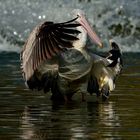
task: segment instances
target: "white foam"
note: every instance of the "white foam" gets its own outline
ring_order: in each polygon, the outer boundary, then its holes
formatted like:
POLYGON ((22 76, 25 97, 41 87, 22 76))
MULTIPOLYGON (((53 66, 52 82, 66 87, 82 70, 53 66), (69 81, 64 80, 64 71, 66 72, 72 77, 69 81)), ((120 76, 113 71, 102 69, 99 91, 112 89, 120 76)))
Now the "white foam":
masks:
POLYGON ((5 39, 0 36, 0 52, 14 52, 19 53, 21 51, 21 47, 17 46, 18 45, 14 45, 7 41, 7 39, 5 39))

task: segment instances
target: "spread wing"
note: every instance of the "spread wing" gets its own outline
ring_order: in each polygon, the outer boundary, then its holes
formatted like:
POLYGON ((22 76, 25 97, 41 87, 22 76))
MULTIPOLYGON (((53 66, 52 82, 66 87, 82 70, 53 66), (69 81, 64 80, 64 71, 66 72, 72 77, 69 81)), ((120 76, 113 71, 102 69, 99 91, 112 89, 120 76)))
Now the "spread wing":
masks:
POLYGON ((79 39, 75 36, 80 33, 77 29, 76 31, 76 27, 80 26, 80 24, 72 23, 75 19, 72 20, 67 22, 61 23, 45 22, 35 27, 29 36, 29 37, 27 40, 21 53, 21 60, 22 66, 21 66, 25 80, 27 81, 33 74, 34 72, 38 67, 41 63, 48 59, 50 59, 62 51, 67 48, 71 48, 74 41, 79 39))
POLYGON ((123 64, 122 60, 122 56, 121 51, 119 47, 120 46, 114 47, 110 46, 113 48, 109 51, 109 55, 105 57, 106 56, 101 56, 94 54, 92 54, 93 62, 93 66, 90 73, 90 78, 89 76, 88 82, 87 91, 92 94, 94 91, 99 97, 100 93, 102 93, 104 97, 108 97, 109 93, 109 91, 112 91, 115 87, 115 81, 117 77, 121 72, 123 64))

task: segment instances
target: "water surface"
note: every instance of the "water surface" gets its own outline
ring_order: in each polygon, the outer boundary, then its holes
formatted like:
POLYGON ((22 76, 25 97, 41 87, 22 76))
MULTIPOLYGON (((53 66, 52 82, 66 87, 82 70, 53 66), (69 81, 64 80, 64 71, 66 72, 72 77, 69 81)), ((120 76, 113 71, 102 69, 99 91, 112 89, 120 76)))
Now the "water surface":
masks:
POLYGON ((34 92, 27 90, 22 79, 21 73, 20 71, 19 54, 13 53, 0 53, 0 120, 0 140, 50 140, 48 139, 57 140, 96 140, 110 140, 114 139, 123 140, 121 139, 127 140, 129 139, 136 140, 140 139, 140 108, 139 110, 140 102, 140 54, 124 54, 124 69, 122 75, 118 78, 115 91, 111 95, 108 102, 101 102, 97 103, 95 96, 91 96, 87 94, 87 101, 82 103, 80 95, 76 95, 71 103, 67 104, 60 104, 52 103, 50 99, 50 94, 45 94, 34 92))

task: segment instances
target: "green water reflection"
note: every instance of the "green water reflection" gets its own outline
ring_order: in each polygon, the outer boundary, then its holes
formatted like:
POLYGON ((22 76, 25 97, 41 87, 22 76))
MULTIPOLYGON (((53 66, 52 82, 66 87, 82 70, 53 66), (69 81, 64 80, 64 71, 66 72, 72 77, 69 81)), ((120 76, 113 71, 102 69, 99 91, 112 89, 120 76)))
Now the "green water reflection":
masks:
POLYGON ((34 93, 26 89, 19 70, 19 56, 16 54, 5 54, 0 55, 0 122, 0 140, 50 140, 48 139, 57 140, 82 140, 80 139, 87 140, 98 140, 127 139, 125 140, 131 139, 136 140, 140 139, 140 108, 139 110, 140 102, 140 54, 124 54, 124 69, 122 74, 117 81, 116 89, 111 95, 108 102, 102 103, 104 102, 97 103, 94 94, 93 96, 87 95, 87 102, 81 102, 80 95, 76 95, 71 103, 67 104, 58 104, 50 102, 50 94, 34 93))

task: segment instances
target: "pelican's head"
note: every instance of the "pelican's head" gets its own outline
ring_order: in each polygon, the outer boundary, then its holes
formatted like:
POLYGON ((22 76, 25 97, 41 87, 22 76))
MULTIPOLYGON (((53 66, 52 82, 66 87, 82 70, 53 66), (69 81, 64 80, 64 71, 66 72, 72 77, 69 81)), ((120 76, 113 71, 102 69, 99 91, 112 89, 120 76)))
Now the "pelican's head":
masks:
POLYGON ((85 16, 84 12, 78 9, 74 9, 76 10, 73 10, 73 15, 77 17, 76 19, 76 23, 77 21, 80 25, 81 23, 81 25, 83 29, 83 30, 82 33, 84 34, 83 32, 85 32, 85 34, 87 33, 93 41, 95 43, 100 47, 103 47, 103 45, 100 39, 97 35, 93 30, 87 21, 85 17, 85 16))

